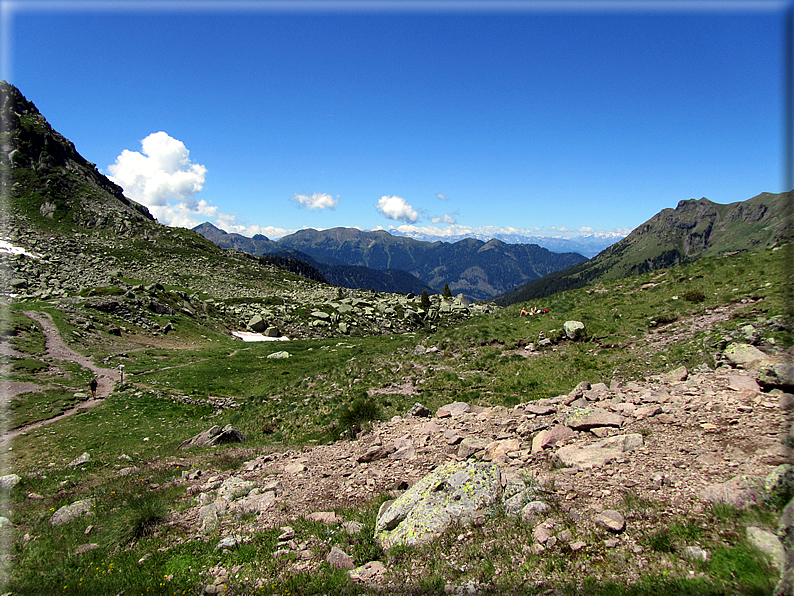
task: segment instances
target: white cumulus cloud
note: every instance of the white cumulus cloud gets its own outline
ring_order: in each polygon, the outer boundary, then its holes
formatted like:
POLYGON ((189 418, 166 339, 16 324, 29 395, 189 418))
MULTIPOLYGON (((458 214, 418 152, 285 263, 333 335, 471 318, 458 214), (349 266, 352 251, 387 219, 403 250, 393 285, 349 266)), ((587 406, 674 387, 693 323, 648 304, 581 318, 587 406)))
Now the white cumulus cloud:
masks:
POLYGON ((446 195, 441 193, 440 193, 436 195, 440 200, 447 201, 448 199, 446 195))
POLYGON ((382 196, 377 205, 376 208, 388 219, 410 223, 415 223, 419 217, 419 213, 403 198, 396 196, 389 197, 387 196, 382 196))
POLYGON ((191 162, 188 149, 182 142, 161 131, 149 135, 141 141, 142 152, 123 150, 114 163, 108 167, 109 178, 123 188, 126 196, 146 206, 160 222, 170 226, 193 227, 199 223, 194 216, 214 217, 218 209, 203 200, 197 200, 194 195, 202 190, 207 170, 205 166, 191 162))
POLYGON ((455 224, 457 223, 456 219, 457 211, 456 211, 451 214, 445 214, 441 216, 431 218, 431 222, 436 224, 440 223, 451 224, 455 224))
POLYGON ((257 224, 251 224, 245 225, 237 222, 236 214, 227 214, 219 212, 214 223, 215 226, 228 233, 236 233, 248 237, 252 237, 258 234, 263 235, 270 239, 276 239, 295 232, 297 230, 290 230, 273 226, 261 226, 257 224))
POLYGON ((322 210, 327 209, 335 210, 338 203, 338 197, 336 198, 326 193, 315 192, 310 195, 304 195, 295 193, 291 200, 297 203, 300 207, 304 207, 310 210, 314 210, 318 209, 322 210))

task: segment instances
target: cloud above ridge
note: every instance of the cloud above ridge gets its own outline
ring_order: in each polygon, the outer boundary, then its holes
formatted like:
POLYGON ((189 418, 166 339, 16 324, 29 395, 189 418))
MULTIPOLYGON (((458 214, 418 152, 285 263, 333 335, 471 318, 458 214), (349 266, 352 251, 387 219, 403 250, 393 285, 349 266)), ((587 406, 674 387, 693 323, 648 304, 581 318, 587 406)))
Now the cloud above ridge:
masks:
POLYGON ((453 224, 453 225, 457 223, 456 216, 459 212, 457 210, 451 214, 445 214, 441 216, 433 217, 430 221, 435 224, 441 223, 448 224, 453 224))
POLYGON ((338 204, 338 199, 327 193, 314 192, 310 195, 294 194, 291 200, 296 203, 301 207, 311 210, 324 210, 326 209, 335 210, 338 204))
POLYGON ((419 214, 404 198, 397 196, 388 197, 383 195, 375 207, 388 219, 398 221, 402 221, 406 223, 414 223, 419 219, 419 214))
POLYGON ((146 206, 161 223, 172 226, 193 227, 200 222, 193 216, 214 217, 218 207, 211 206, 204 200, 197 200, 194 195, 202 190, 207 172, 205 165, 191 163, 189 151, 183 143, 161 131, 149 135, 141 141, 142 152, 123 150, 114 164, 108 166, 109 178, 123 188, 126 196, 146 206))

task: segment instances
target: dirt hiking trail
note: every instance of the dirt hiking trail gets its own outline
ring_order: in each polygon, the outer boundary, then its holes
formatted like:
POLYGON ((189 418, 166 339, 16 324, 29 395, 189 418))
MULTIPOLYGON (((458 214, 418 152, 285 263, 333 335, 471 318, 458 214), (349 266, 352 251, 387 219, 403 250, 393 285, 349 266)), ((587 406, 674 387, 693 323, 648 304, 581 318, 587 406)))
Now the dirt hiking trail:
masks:
MULTIPOLYGON (((5 432, 0 438, 0 445, 4 445, 18 435, 68 417, 80 410, 94 407, 101 403, 101 397, 107 396, 111 394, 120 378, 119 371, 97 366, 87 357, 73 350, 66 345, 61 338, 57 328, 49 314, 35 311, 25 311, 25 315, 39 323, 46 338, 46 344, 47 356, 55 360, 71 361, 91 371, 96 377, 98 399, 90 398, 54 417, 27 425, 5 432)), ((29 383, 3 383, 3 393, 7 399, 21 391, 29 391, 37 386, 29 383)))

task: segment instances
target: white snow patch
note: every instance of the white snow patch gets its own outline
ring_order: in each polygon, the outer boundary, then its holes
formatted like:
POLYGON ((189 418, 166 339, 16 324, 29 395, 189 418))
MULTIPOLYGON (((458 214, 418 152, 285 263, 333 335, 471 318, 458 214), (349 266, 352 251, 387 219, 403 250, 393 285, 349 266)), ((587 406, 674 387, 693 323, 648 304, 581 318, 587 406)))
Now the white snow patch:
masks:
POLYGON ((244 342, 252 342, 275 341, 287 341, 290 339, 286 336, 276 337, 269 337, 259 333, 247 332, 236 332, 236 331, 231 334, 240 339, 244 342))
POLYGON ((5 252, 5 253, 18 255, 19 254, 38 259, 42 257, 37 254, 29 252, 23 248, 12 245, 11 243, 5 240, 0 240, 0 252, 5 252))

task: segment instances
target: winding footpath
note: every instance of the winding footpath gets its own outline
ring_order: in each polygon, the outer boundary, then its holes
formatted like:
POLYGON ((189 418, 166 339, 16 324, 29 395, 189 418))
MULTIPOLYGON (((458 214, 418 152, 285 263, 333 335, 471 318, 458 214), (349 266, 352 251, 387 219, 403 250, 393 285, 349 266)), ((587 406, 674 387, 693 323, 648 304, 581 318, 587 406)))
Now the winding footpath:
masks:
MULTIPOLYGON (((87 357, 73 350, 66 345, 61 338, 57 328, 49 314, 35 311, 25 311, 25 315, 39 323, 46 338, 46 344, 47 355, 54 360, 71 361, 93 372, 98 382, 97 395, 102 396, 110 395, 119 379, 119 374, 117 370, 100 367, 95 364, 87 357)), ((60 420, 74 414, 79 410, 95 407, 101 403, 101 399, 89 398, 66 411, 54 417, 26 425, 3 433, 0 439, 0 445, 4 445, 17 436, 26 432, 60 420)), ((28 383, 20 384, 4 383, 2 388, 4 396, 8 399, 17 392, 13 389, 28 391, 38 386, 28 383), (11 385, 23 385, 26 387, 11 387, 11 385)))

